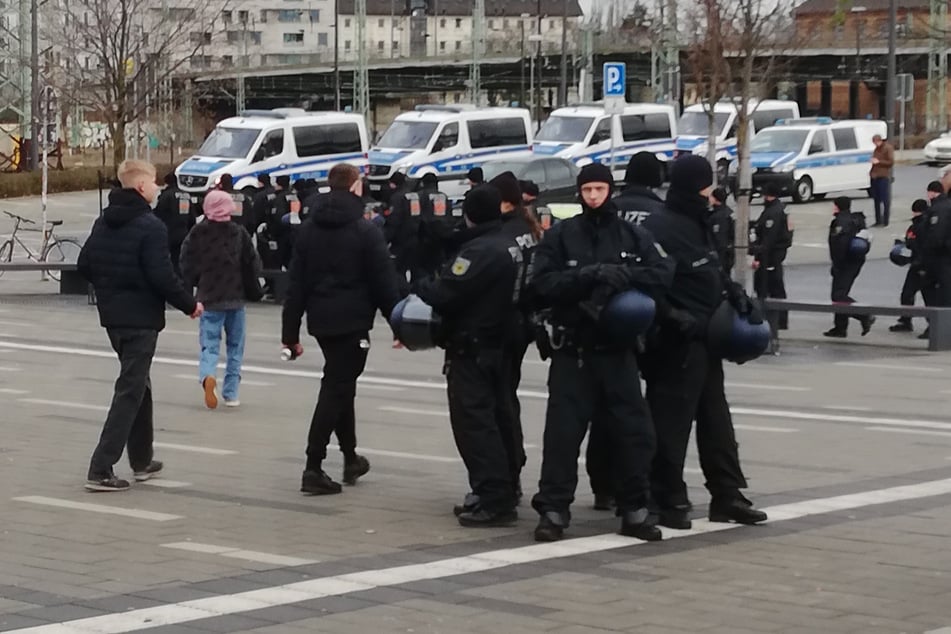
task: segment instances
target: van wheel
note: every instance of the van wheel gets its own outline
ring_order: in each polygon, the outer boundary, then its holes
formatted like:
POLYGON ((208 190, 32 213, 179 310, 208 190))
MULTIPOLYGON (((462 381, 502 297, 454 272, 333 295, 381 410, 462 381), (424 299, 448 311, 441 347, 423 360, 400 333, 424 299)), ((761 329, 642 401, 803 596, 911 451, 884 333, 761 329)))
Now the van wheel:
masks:
POLYGON ((813 183, 809 177, 804 177, 797 181, 792 194, 793 200, 797 203, 802 203, 809 202, 813 197, 813 183))

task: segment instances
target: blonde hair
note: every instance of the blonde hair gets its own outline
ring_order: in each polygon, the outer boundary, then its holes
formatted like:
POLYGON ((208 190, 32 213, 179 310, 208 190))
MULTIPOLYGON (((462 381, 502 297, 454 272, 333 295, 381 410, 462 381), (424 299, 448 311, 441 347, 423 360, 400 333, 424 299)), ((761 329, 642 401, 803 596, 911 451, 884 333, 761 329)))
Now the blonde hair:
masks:
POLYGON ((136 160, 126 160, 121 163, 117 171, 117 177, 123 188, 133 188, 138 184, 138 180, 142 178, 155 180, 156 170, 153 165, 144 161, 136 160))

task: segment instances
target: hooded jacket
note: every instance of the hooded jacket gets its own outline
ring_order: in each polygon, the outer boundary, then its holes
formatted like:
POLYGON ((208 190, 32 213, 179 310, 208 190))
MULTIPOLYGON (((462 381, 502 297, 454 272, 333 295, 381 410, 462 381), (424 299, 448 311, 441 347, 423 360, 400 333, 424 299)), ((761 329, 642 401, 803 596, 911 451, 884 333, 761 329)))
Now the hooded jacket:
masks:
POLYGON ((249 234, 235 222, 216 222, 207 220, 193 227, 182 245, 180 264, 183 278, 189 286, 198 288, 197 296, 207 309, 221 311, 241 308, 248 301, 244 283, 244 272, 252 267, 256 278, 261 275, 261 264, 249 234))
POLYGON ((834 267, 840 267, 865 261, 865 256, 852 254, 850 248, 852 239, 862 230, 866 228, 866 220, 864 214, 860 212, 841 211, 833 216, 830 226, 828 239, 830 258, 834 267))
POLYGON ((632 184, 625 187, 613 201, 617 208, 620 216, 623 220, 636 224, 640 224, 652 213, 662 212, 665 208, 663 200, 650 188, 640 184, 632 184))
POLYGON ((289 288, 283 311, 283 343, 290 345, 299 343, 299 332, 303 314, 307 313, 308 332, 315 337, 327 337, 366 332, 372 329, 377 309, 387 318, 400 298, 396 274, 381 230, 364 217, 365 208, 360 198, 348 192, 333 192, 311 196, 306 205, 313 211, 300 227, 289 271, 289 288))
POLYGON ((165 326, 165 307, 167 302, 189 316, 196 310, 196 301, 185 289, 173 269, 170 259, 166 226, 152 213, 150 206, 134 189, 116 189, 109 194, 109 204, 95 223, 78 259, 78 271, 95 287, 101 326, 108 328, 129 328, 161 331, 165 326))

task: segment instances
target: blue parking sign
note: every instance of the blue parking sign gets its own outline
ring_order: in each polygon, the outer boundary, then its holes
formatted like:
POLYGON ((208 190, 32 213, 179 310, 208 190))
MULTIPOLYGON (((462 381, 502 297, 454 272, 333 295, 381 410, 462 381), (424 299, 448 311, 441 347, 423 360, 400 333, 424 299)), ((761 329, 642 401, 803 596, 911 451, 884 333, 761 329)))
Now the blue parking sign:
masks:
POLYGON ((626 64, 622 62, 606 62, 603 66, 603 71, 604 97, 624 97, 626 94, 626 64))

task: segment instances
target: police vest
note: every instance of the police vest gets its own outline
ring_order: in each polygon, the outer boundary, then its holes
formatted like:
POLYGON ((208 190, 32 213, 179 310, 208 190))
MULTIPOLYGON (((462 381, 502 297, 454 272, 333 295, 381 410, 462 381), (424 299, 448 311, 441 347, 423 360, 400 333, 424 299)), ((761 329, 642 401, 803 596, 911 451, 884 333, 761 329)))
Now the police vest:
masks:
POLYGON ((175 194, 175 198, 177 202, 178 211, 179 215, 191 215, 192 197, 185 192, 177 191, 175 194))
POLYGON ((246 198, 242 192, 228 192, 234 204, 234 208, 232 212, 232 217, 243 217, 244 213, 244 207, 246 202, 246 198))

